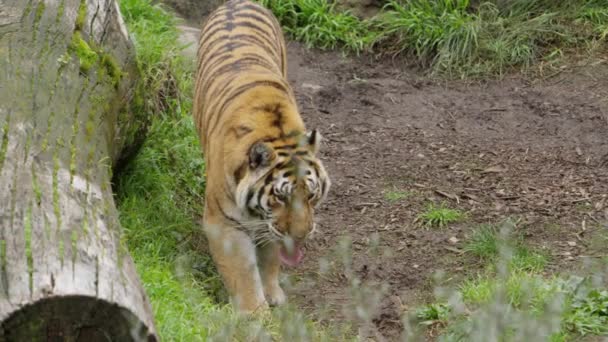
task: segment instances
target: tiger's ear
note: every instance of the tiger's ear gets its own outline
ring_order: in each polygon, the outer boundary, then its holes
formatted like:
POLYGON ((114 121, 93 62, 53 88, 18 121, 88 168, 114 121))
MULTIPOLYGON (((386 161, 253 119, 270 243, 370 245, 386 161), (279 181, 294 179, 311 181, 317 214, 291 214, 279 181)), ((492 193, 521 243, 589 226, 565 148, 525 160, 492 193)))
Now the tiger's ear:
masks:
POLYGON ((319 150, 322 137, 318 130, 314 129, 306 134, 307 143, 308 143, 310 149, 314 154, 318 153, 319 150))
POLYGON ((259 167, 265 167, 270 165, 270 163, 274 157, 274 153, 273 149, 266 144, 262 142, 256 142, 250 147, 249 152, 249 165, 251 169, 255 169, 259 167))

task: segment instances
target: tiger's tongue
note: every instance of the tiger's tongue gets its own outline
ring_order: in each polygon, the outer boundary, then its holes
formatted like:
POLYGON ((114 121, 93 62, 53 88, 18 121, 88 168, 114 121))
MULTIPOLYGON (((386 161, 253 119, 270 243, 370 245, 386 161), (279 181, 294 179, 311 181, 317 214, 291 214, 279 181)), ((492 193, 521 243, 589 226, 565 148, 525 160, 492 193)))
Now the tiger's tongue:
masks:
POLYGON ((279 254, 280 259, 283 264, 290 267, 294 267, 299 265, 303 259, 304 254, 300 246, 296 245, 289 252, 285 246, 281 246, 279 254))

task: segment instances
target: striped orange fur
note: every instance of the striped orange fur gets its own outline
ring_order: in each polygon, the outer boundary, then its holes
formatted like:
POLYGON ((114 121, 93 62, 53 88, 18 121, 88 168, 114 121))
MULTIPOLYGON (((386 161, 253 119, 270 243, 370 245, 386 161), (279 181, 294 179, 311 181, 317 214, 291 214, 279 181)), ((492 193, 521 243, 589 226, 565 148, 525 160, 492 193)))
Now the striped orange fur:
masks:
POLYGON ((316 130, 308 132, 299 113, 293 92, 287 80, 286 46, 280 26, 271 12, 259 5, 247 0, 230 0, 210 14, 203 25, 199 46, 193 110, 193 116, 206 162, 207 178, 203 224, 209 243, 211 253, 235 306, 239 312, 250 312, 286 302, 285 295, 279 285, 278 278, 281 263, 293 266, 301 261, 303 254, 302 246, 315 227, 313 210, 325 199, 330 187, 330 180, 324 167, 317 155, 321 136, 316 130))

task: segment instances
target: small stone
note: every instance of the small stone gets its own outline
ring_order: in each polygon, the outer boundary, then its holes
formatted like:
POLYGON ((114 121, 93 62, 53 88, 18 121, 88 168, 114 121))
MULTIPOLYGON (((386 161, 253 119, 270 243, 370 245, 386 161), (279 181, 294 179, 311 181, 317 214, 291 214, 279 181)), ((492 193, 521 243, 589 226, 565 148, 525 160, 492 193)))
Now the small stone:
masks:
POLYGON ((454 237, 449 238, 448 241, 453 244, 455 244, 459 242, 459 238, 458 240, 457 238, 453 236, 454 237))
POLYGON ((307 83, 303 83, 302 86, 302 88, 305 88, 310 89, 314 91, 318 91, 322 89, 322 86, 314 84, 307 83))
POLYGON ((419 266, 418 264, 414 264, 413 267, 414 268, 416 269, 420 267, 419 266))
POLYGON ((576 246, 578 244, 574 241, 568 241, 567 244, 572 247, 576 246))

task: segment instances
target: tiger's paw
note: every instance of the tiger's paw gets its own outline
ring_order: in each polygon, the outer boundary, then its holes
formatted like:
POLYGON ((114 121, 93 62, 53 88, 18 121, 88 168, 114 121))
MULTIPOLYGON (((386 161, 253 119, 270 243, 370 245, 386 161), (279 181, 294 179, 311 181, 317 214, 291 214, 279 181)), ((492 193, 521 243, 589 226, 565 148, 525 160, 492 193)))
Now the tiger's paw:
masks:
POLYGON ((287 302, 287 298, 284 292, 278 284, 274 286, 268 286, 265 290, 266 299, 269 305, 272 306, 278 306, 283 304, 287 302))

